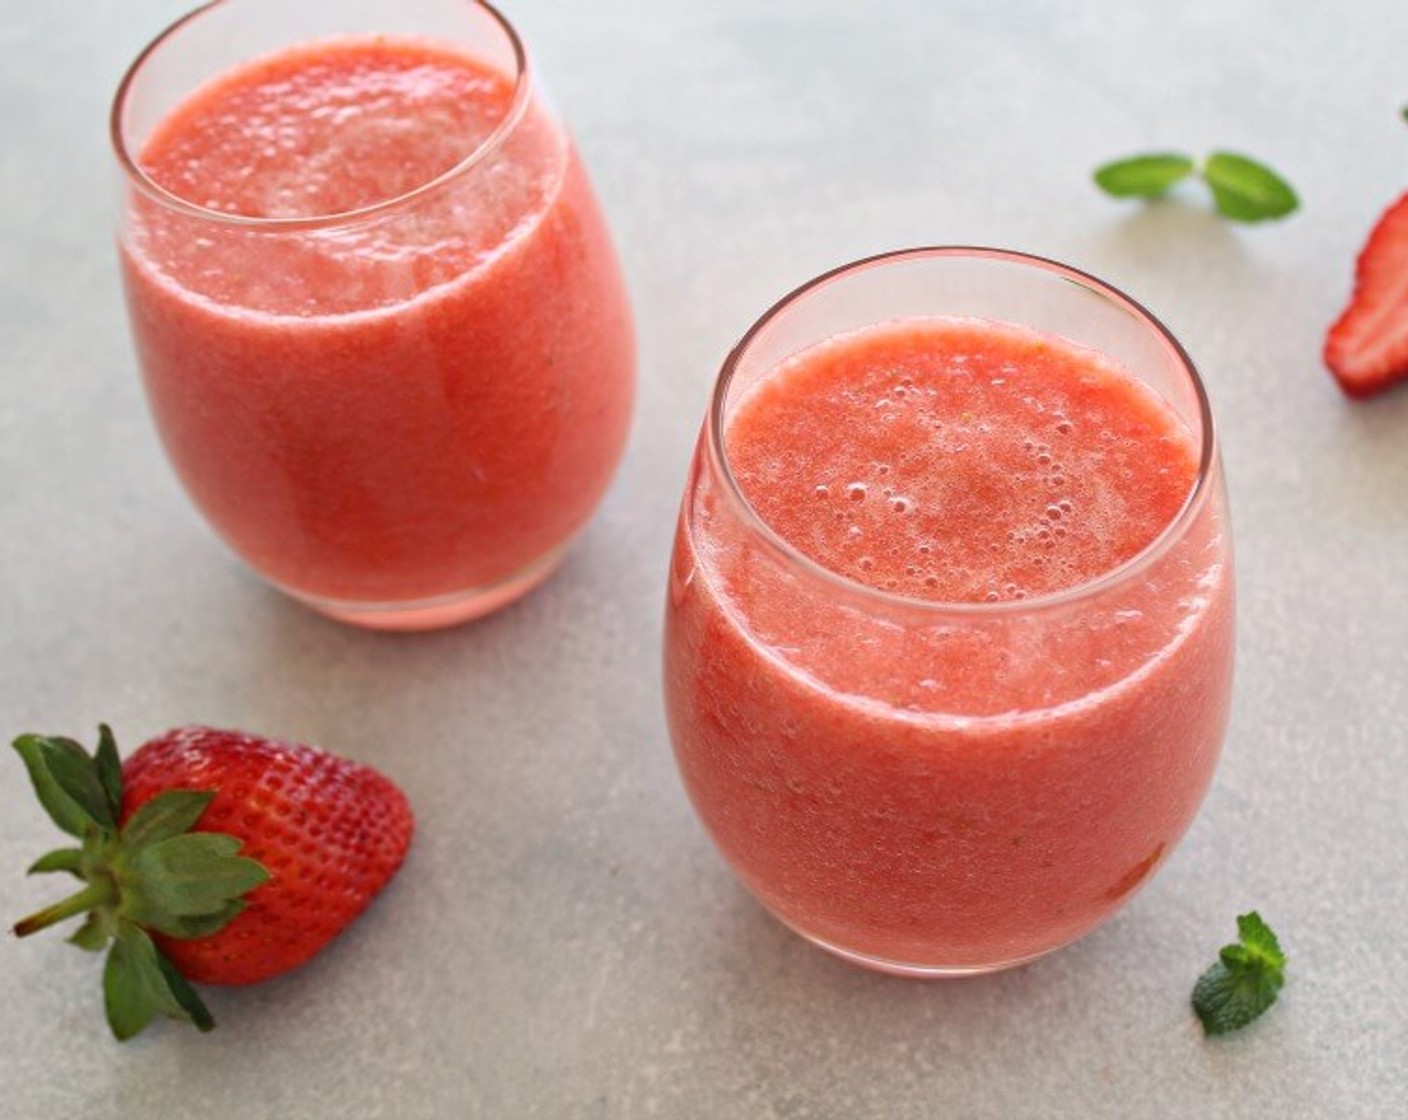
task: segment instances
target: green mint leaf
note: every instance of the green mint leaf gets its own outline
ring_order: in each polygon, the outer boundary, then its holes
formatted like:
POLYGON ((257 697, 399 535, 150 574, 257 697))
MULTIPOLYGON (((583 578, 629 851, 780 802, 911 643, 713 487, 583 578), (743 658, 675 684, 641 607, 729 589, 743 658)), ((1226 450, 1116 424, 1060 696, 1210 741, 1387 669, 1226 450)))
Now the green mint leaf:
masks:
POLYGON ((146 846, 164 841, 183 834, 193 828, 215 796, 215 791, 168 790, 153 797, 134 812, 121 832, 121 841, 126 850, 134 852, 146 846))
POLYGON ((1219 961, 1199 978, 1192 993, 1192 1003, 1207 1035, 1217 1035, 1240 1029, 1260 1016, 1275 1002, 1284 983, 1285 956, 1275 935, 1254 910, 1238 917, 1239 942, 1222 947, 1219 961))
POLYGON ((1105 192, 1116 197, 1155 197, 1163 194, 1176 183, 1190 175, 1195 169, 1194 161, 1190 157, 1177 153, 1148 153, 1110 162, 1098 168, 1093 174, 1094 181, 1105 192))
POLYGON ((1219 1035, 1243 1028, 1262 1014, 1276 999, 1277 988, 1267 983, 1260 972, 1239 966, 1230 968, 1220 961, 1206 972, 1194 987, 1193 1004, 1207 1035, 1219 1035))
POLYGON ((91 760, 81 748, 70 740, 28 734, 19 736, 12 744, 23 760, 40 803, 57 826, 66 833, 81 838, 91 829, 102 828, 104 819, 111 825, 111 814, 91 760))
POLYGON ((1298 208, 1299 199, 1288 183, 1270 168, 1245 156, 1220 150, 1209 155, 1202 168, 1202 176, 1212 191, 1217 209, 1225 216, 1240 222, 1253 222, 1284 217, 1298 208))
POLYGON ((1278 970, 1283 970, 1286 962, 1285 956, 1274 933, 1256 911, 1238 917, 1238 931, 1241 942, 1248 952, 1262 958, 1278 970))
POLYGON ((122 790, 121 763, 113 733, 107 724, 99 724, 99 744, 94 757, 96 773, 108 804, 111 818, 115 825, 121 814, 122 790))
POLYGON ((81 876, 81 863, 83 856, 83 850, 75 848, 65 848, 52 851, 42 856, 28 868, 26 874, 30 875, 47 873, 64 872, 81 876))

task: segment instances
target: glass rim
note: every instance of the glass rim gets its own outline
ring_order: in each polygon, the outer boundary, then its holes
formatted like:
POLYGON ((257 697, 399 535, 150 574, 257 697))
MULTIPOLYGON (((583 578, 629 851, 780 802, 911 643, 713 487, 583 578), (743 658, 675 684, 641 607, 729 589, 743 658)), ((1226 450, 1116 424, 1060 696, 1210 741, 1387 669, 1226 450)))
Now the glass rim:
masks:
POLYGON ((745 527, 782 562, 851 597, 896 609, 927 614, 990 617, 1017 616, 1082 602, 1129 580, 1162 558, 1187 532, 1207 501, 1217 459, 1217 440, 1209 397, 1192 358, 1171 331, 1140 302, 1090 273, 1050 258, 1016 250, 974 245, 930 245, 881 252, 837 266, 796 287, 767 308, 727 354, 716 380, 706 420, 706 444, 711 463, 726 495, 745 527), (1185 374, 1195 393, 1201 430, 1199 461, 1195 479, 1179 509, 1144 548, 1093 578, 1053 592, 1020 599, 974 602, 930 599, 878 588, 834 571, 803 553, 769 525, 742 490, 729 461, 724 435, 724 422, 728 393, 743 357, 761 332, 800 299, 842 277, 881 265, 938 257, 1004 261, 1036 269, 1084 288, 1124 309, 1154 332, 1185 374))
POLYGON ((360 224, 403 208, 463 177, 501 147, 527 113, 531 86, 529 54, 520 35, 511 22, 488 0, 464 0, 465 5, 485 11, 507 37, 515 58, 514 88, 509 108, 502 120, 460 161, 432 179, 397 195, 346 211, 297 217, 259 217, 216 210, 189 201, 161 186, 146 173, 131 150, 124 135, 124 116, 132 90, 148 61, 183 30, 214 9, 228 6, 235 0, 209 0, 171 22, 142 49, 125 72, 115 92, 109 115, 109 140, 125 179, 154 202, 190 217, 253 232, 288 232, 326 229, 360 224))

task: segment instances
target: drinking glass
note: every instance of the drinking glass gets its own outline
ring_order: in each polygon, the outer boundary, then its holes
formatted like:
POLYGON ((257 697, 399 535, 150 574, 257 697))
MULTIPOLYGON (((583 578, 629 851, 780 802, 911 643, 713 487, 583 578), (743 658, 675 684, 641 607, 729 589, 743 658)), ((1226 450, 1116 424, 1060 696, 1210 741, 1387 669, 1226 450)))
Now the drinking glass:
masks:
MULTIPOLYGON (((446 625, 484 614, 520 596, 550 573, 603 496, 624 449, 634 394, 634 338, 626 292, 606 225, 578 154, 543 91, 517 32, 493 7, 473 0, 217 0, 173 24, 139 56, 117 90, 110 126, 119 169, 118 246, 133 338, 153 418, 170 461, 195 505, 229 546, 269 583, 330 616, 372 628, 413 629, 446 625), (250 151, 196 150, 200 159, 226 159, 232 180, 247 176, 265 193, 254 207, 182 195, 180 183, 153 177, 153 151, 171 151, 172 136, 201 148, 191 106, 234 69, 265 65, 294 49, 314 67, 324 52, 360 42, 391 53, 428 49, 471 59, 488 91, 475 129, 458 120, 419 132, 453 148, 444 172, 390 186, 334 213, 297 200, 355 175, 395 175, 395 161, 374 146, 415 117, 375 121, 302 160, 280 157, 277 131, 238 141, 250 151)), ((361 113, 357 99, 319 112, 361 113)))
POLYGON ((709 835, 746 888, 794 931, 851 962, 902 975, 955 977, 1028 962, 1085 934, 1124 905, 1168 857, 1196 814, 1219 756, 1229 708, 1234 642, 1233 559, 1225 493, 1208 399, 1189 356, 1165 327, 1134 300, 1090 275, 1049 260, 995 249, 943 247, 898 252, 856 262, 811 281, 768 310, 724 361, 688 476, 669 575, 664 644, 664 690, 670 733, 685 788, 709 835), (1023 599, 943 603, 857 582, 808 557, 763 518, 737 479, 730 457, 730 423, 741 405, 795 356, 852 331, 939 316, 1026 327, 1105 355, 1163 400, 1196 447, 1197 474, 1179 510, 1143 550, 1081 584, 1023 599))

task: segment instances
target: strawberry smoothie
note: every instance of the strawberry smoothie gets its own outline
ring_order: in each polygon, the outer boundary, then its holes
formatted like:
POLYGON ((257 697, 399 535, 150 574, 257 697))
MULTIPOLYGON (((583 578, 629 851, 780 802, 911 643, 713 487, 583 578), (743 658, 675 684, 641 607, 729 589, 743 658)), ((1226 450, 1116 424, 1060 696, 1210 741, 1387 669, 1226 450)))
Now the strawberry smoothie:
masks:
POLYGON ((723 854, 749 888, 789 926, 851 960, 909 974, 959 974, 1016 964, 1071 941, 1105 918, 1154 872, 1188 826, 1212 776, 1228 712, 1233 626, 1231 559, 1218 480, 1198 489, 1199 443, 1164 401, 1108 358, 1050 335, 982 319, 923 318, 863 328, 803 349, 761 376, 727 412, 721 444, 733 485, 706 445, 684 501, 672 569, 665 650, 665 686, 672 737, 688 794, 723 854))
POLYGON ((271 582, 328 613, 367 625, 411 628, 453 622, 495 608, 545 576, 602 497, 624 448, 634 390, 634 344, 626 293, 602 215, 572 144, 530 85, 451 47, 414 37, 331 38, 281 50, 221 74, 186 97, 153 128, 135 156, 140 172, 122 237, 122 263, 136 345, 158 431, 187 491, 228 544, 271 582))

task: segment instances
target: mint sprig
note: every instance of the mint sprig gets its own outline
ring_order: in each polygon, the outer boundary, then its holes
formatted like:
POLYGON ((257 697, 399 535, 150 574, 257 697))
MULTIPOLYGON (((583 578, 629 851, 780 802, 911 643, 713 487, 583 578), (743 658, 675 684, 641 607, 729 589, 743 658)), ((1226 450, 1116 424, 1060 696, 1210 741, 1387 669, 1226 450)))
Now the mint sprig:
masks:
POLYGON ((70 874, 84 883, 76 893, 15 924, 14 933, 22 937, 83 914, 87 918, 69 940, 86 951, 109 950, 103 980, 107 1018, 114 1035, 121 1041, 143 1030, 158 1014, 189 1021, 205 1032, 215 1025, 200 997, 154 942, 148 931, 179 938, 201 937, 216 932, 246 908, 245 895, 269 879, 269 872, 257 861, 238 854, 243 842, 227 834, 192 831, 215 795, 214 791, 168 790, 148 800, 122 826, 122 781, 120 760, 111 731, 102 725, 97 749, 92 756, 70 738, 25 734, 14 741, 40 801, 58 828, 80 840, 80 846, 56 849, 40 857, 29 869, 30 874, 70 874))
POLYGON ((1274 933, 1255 910, 1237 917, 1239 942, 1224 946, 1220 951, 1219 960, 1198 979, 1192 994, 1192 1005, 1208 1035, 1219 1035, 1240 1029, 1259 1017, 1275 1002, 1284 983, 1285 956, 1274 933))
POLYGON ((1299 208, 1299 200, 1294 190, 1285 179, 1269 167, 1247 156, 1227 151, 1214 151, 1199 166, 1192 157, 1176 152, 1144 153, 1109 162, 1096 169, 1092 176, 1097 186, 1114 197, 1158 198, 1175 185, 1196 173, 1209 186, 1216 209, 1227 218, 1241 222, 1254 222, 1285 217, 1299 208))

